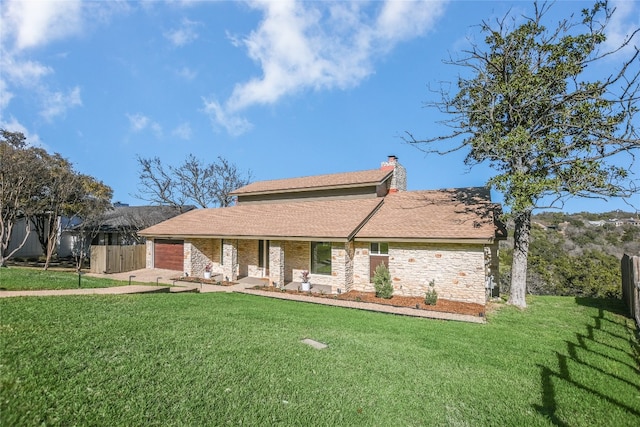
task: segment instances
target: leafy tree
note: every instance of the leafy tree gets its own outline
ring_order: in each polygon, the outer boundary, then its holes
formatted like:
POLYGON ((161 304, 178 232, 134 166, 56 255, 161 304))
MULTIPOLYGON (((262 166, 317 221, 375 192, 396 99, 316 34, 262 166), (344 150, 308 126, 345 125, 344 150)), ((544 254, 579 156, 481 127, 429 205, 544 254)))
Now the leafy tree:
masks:
POLYGON ((57 153, 52 155, 46 154, 44 159, 45 163, 43 171, 46 180, 38 197, 38 209, 30 219, 34 226, 45 257, 44 269, 47 269, 57 246, 62 216, 69 214, 68 209, 69 205, 78 194, 77 188, 79 179, 79 175, 74 171, 70 162, 57 153))
POLYGON ((26 139, 22 133, 16 132, 10 132, 4 129, 0 129, 0 266, 3 266, 6 261, 25 244, 31 232, 31 225, 28 219, 37 212, 40 207, 38 195, 42 193, 46 180, 45 166, 46 151, 39 148, 27 146, 26 139), (11 252, 7 252, 14 227, 19 219, 24 219, 25 229, 24 237, 11 252))
POLYGON ((68 204, 66 210, 70 218, 79 218, 83 221, 74 228, 75 235, 74 246, 72 251, 75 259, 77 272, 81 270, 87 257, 92 239, 98 234, 105 212, 111 207, 112 189, 107 185, 91 176, 79 174, 78 179, 77 191, 72 199, 68 204))
POLYGON ((536 13, 519 24, 508 16, 494 22, 483 21, 480 27, 485 37, 486 46, 474 45, 460 58, 447 62, 471 71, 471 77, 458 77, 458 93, 451 97, 445 87, 441 91, 441 100, 428 104, 451 116, 447 123, 453 130, 447 135, 418 140, 408 133, 407 140, 429 153, 445 154, 460 150, 468 152, 464 162, 471 166, 487 162, 497 173, 489 181, 489 185, 502 192, 514 223, 514 246, 509 303, 526 308, 527 266, 531 227, 531 215, 550 195, 559 204, 570 196, 598 197, 616 196, 629 197, 634 189, 626 167, 614 165, 613 160, 632 160, 634 152, 640 148, 639 137, 634 119, 637 110, 639 83, 638 59, 640 52, 637 48, 619 68, 600 80, 589 81, 587 73, 590 65, 625 47, 630 47, 630 42, 640 30, 635 30, 616 51, 604 52, 600 49, 606 39, 605 31, 613 12, 606 2, 596 2, 592 9, 583 9, 580 23, 565 19, 549 30, 542 21, 551 5, 534 3, 536 13), (455 140, 454 146, 442 145, 455 140))
POLYGON ((244 174, 239 171, 236 165, 219 156, 217 162, 206 164, 190 153, 180 166, 165 166, 158 157, 148 158, 136 157, 140 168, 139 175, 139 191, 135 197, 156 204, 173 206, 179 209, 188 203, 193 203, 198 206, 204 208, 215 206, 225 207, 231 205, 233 198, 229 195, 232 191, 249 183, 251 179, 251 171, 244 174))

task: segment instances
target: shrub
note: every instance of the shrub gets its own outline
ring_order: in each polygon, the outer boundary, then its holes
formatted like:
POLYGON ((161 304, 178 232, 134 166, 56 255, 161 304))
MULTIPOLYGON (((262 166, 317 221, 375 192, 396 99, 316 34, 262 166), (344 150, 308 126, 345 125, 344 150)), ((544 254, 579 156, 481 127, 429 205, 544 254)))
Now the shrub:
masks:
POLYGON ((374 273, 373 282, 374 284, 376 297, 388 299, 392 297, 393 291, 393 287, 388 269, 382 262, 376 268, 374 273))
POLYGON ((438 297, 437 291, 435 289, 435 280, 430 280, 429 285, 430 289, 426 292, 425 297, 425 304, 433 306, 434 305, 436 305, 438 297))

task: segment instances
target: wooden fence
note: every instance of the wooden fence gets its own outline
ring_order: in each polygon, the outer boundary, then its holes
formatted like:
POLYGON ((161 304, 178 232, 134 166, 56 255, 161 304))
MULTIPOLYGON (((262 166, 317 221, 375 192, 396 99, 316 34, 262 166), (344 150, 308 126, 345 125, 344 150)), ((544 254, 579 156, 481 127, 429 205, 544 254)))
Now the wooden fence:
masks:
POLYGON ((629 310, 631 317, 635 319, 637 325, 640 327, 640 256, 630 256, 625 254, 622 259, 621 264, 623 298, 629 310))
POLYGON ((130 271, 145 268, 146 264, 146 245, 141 245, 119 246, 111 245, 107 246, 99 245, 91 245, 91 266, 90 271, 93 273, 117 273, 130 271))

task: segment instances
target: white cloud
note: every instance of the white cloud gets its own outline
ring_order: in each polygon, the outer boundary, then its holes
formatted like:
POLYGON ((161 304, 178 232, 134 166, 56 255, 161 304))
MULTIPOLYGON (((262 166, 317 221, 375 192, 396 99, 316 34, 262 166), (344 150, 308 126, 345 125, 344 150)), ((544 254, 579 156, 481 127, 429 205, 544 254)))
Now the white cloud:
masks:
MULTIPOLYGON (((51 89, 46 79, 54 73, 53 67, 28 58, 32 49, 42 47, 54 41, 81 34, 84 29, 84 19, 99 22, 106 22, 113 14, 128 10, 128 6, 118 2, 83 2, 79 0, 4 0, 0 12, 0 66, 2 72, 2 81, 0 85, 0 108, 7 108, 12 99, 23 89, 34 94, 39 103, 40 113, 47 121, 56 117, 63 116, 68 108, 82 105, 79 88, 75 87, 66 93, 51 89)), ((55 56, 59 59, 65 59, 65 53, 55 56)))
POLYGON ((138 113, 131 115, 127 113, 128 120, 129 118, 130 126, 131 130, 135 132, 139 132, 145 129, 150 124, 150 119, 147 117, 138 113))
MULTIPOLYGON (((625 0, 613 0, 610 4, 611 9, 615 8, 615 12, 607 27, 606 33, 607 39, 605 43, 606 49, 610 51, 617 49, 629 38, 635 29, 640 28, 640 7, 637 2, 625 0)), ((620 52, 627 53, 633 52, 634 46, 640 48, 640 35, 637 33, 635 39, 620 52)))
POLYGON ((216 123, 224 127, 232 134, 240 134, 251 128, 250 123, 240 116, 240 112, 254 105, 274 104, 283 97, 304 90, 346 89, 357 85, 374 71, 372 64, 377 57, 383 55, 403 41, 420 36, 427 32, 444 11, 443 2, 429 1, 388 1, 383 4, 377 3, 352 2, 338 3, 304 2, 289 0, 276 2, 264 1, 252 1, 249 6, 262 12, 263 19, 257 28, 244 38, 232 37, 232 44, 242 43, 248 54, 262 69, 262 75, 236 85, 230 97, 222 103, 215 99, 204 99, 204 109, 216 123))
POLYGON ((80 32, 82 28, 81 9, 81 0, 47 1, 25 0, 9 0, 4 2, 4 10, 2 14, 2 20, 5 27, 2 31, 3 39, 9 32, 14 40, 14 48, 18 51, 44 45, 54 40, 66 37, 80 32))
POLYGON ((0 127, 8 131, 13 132, 19 132, 25 135, 27 144, 31 146, 41 147, 46 149, 50 152, 49 147, 43 144, 38 134, 34 134, 30 133, 26 127, 19 122, 16 118, 12 116, 8 121, 0 120, 0 127))
POLYGON ((177 70, 176 74, 180 77, 186 80, 192 80, 196 78, 198 74, 197 72, 185 66, 178 70, 177 70))
POLYGON ((176 128, 172 131, 172 135, 180 139, 185 140, 190 140, 192 135, 192 130, 190 124, 187 122, 181 124, 176 128))
POLYGON ((157 138, 161 138, 163 135, 163 131, 161 125, 142 114, 138 113, 134 114, 128 114, 126 115, 129 120, 130 126, 131 131, 137 133, 141 132, 148 129, 154 133, 157 138))
POLYGON ((200 23, 193 21, 191 21, 185 18, 182 21, 180 28, 167 31, 164 35, 174 46, 179 47, 183 46, 196 40, 199 36, 196 30, 200 23))
POLYGON ((0 57, 0 66, 3 76, 11 83, 15 85, 30 87, 35 87, 39 86, 41 79, 54 71, 50 67, 43 65, 36 61, 24 60, 18 59, 2 49, 0 57))
POLYGON ((4 79, 0 79, 0 112, 6 109, 6 108, 11 100, 14 96, 14 95, 8 88, 6 83, 4 79))
POLYGON ((48 93, 44 98, 44 107, 40 114, 48 121, 49 121, 58 116, 63 116, 69 108, 83 105, 80 94, 80 88, 76 86, 67 93, 58 92, 48 93))
POLYGON ((204 106, 204 112, 211 118, 213 126, 222 126, 230 134, 234 136, 240 135, 250 130, 253 126, 247 120, 237 115, 228 115, 216 100, 203 98, 204 106))

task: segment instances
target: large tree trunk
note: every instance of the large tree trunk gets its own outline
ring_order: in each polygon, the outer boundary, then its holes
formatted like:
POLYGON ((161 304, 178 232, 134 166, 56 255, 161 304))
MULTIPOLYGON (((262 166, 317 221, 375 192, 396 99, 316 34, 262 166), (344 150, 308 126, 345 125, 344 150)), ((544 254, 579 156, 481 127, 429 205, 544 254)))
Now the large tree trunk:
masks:
POLYGON ((60 226, 61 218, 57 215, 54 222, 53 220, 53 225, 50 225, 47 241, 46 251, 45 255, 46 255, 45 263, 43 269, 48 270, 52 257, 55 253, 58 241, 58 230, 60 226))
POLYGON ((527 270, 527 262, 530 239, 531 223, 531 212, 527 210, 516 214, 514 218, 515 225, 514 238, 514 247, 511 274, 511 279, 510 294, 508 304, 514 305, 521 308, 526 308, 527 270))

